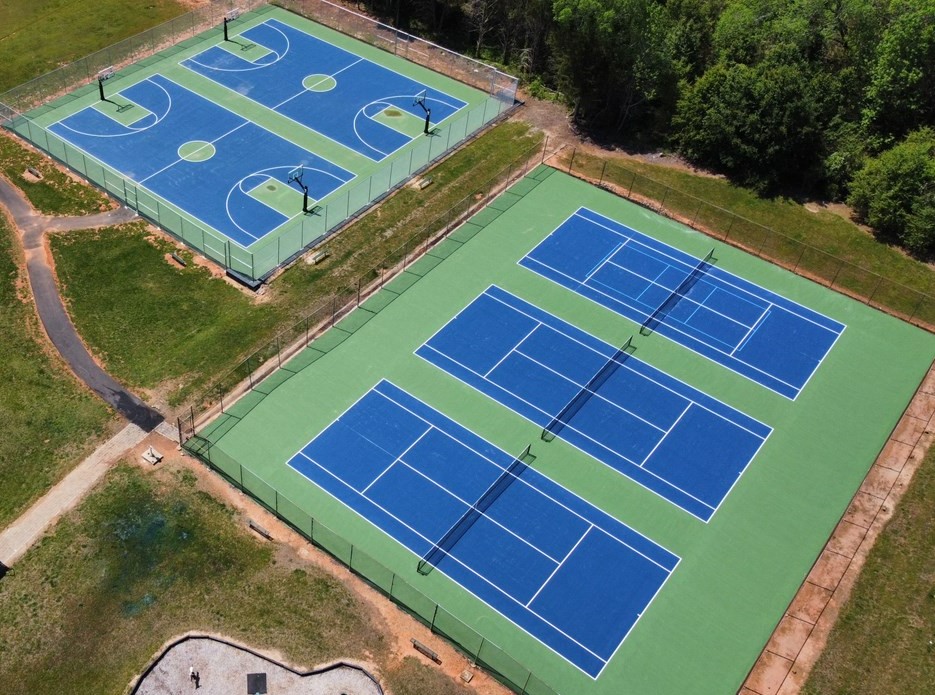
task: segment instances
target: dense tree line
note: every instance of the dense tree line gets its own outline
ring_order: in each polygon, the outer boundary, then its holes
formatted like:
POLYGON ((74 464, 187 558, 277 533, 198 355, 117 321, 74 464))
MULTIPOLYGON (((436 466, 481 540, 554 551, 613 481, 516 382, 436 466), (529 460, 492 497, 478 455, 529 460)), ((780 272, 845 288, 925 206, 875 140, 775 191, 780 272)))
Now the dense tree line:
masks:
POLYGON ((576 124, 599 137, 625 143, 672 147, 693 163, 727 174, 735 181, 764 192, 792 191, 850 201, 860 217, 884 236, 920 254, 935 253, 935 33, 935 0, 368 0, 368 9, 412 32, 426 34, 450 46, 508 66, 531 81, 560 91, 572 106, 576 124))

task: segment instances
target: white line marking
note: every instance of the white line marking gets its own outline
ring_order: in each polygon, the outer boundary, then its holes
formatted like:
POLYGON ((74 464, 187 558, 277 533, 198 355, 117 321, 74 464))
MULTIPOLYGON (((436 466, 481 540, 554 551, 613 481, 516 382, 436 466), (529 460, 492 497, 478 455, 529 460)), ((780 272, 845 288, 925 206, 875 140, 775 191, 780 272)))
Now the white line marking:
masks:
POLYGON ((578 547, 594 526, 590 524, 589 526, 574 545, 569 550, 563 559, 559 562, 552 572, 540 586, 532 597, 527 602, 524 606, 528 608, 563 565, 570 556, 578 547))

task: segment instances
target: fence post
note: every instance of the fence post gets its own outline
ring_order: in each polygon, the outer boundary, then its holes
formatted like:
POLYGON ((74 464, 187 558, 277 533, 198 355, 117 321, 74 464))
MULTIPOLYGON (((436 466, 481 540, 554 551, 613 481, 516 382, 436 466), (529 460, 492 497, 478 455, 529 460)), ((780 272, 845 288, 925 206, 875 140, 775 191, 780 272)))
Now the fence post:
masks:
POLYGON ((332 313, 331 326, 333 327, 335 323, 336 311, 337 303, 337 299, 336 295, 332 295, 332 313))
POLYGON ((253 389, 252 370, 250 366, 250 356, 245 361, 246 365, 247 365, 249 385, 251 390, 253 389))
POLYGON ((183 436, 181 422, 180 417, 177 417, 177 425, 179 440, 180 445, 184 443, 184 438, 183 436))
POLYGON ((568 173, 571 174, 572 169, 574 160, 576 153, 576 147, 575 147, 569 160, 568 173))
POLYGON ((866 304, 870 305, 876 293, 879 289, 881 285, 883 280, 883 276, 877 276, 878 278, 877 283, 873 290, 869 295, 866 304))
POLYGON ((627 195, 627 199, 631 197, 633 188, 637 174, 634 172, 632 172, 633 174, 627 195))
POLYGON ((277 357, 278 367, 282 367, 281 345, 280 340, 280 335, 277 334, 276 338, 277 350, 277 357))
POLYGON ((599 180, 599 186, 603 185, 603 180, 605 173, 607 165, 606 159, 603 163, 603 164, 599 180))
POLYGON ((358 307, 360 306, 361 286, 361 280, 362 279, 358 278, 357 283, 357 295, 356 306, 358 307))

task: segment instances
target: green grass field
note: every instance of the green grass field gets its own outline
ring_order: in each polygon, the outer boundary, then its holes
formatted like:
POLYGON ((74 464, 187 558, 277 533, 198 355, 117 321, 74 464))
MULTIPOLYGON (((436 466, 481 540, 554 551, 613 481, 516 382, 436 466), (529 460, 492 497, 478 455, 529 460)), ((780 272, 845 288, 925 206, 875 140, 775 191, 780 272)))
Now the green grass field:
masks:
POLYGON ((0 363, 0 491, 0 529, 6 526, 72 468, 106 431, 111 419, 107 407, 78 383, 57 357, 51 356, 28 293, 24 289, 17 260, 20 256, 11 230, 4 216, 0 215, 0 325, 0 349, 5 357, 0 363))
POLYGON ((331 574, 302 559, 288 548, 277 548, 250 535, 241 519, 204 489, 189 469, 175 464, 145 470, 124 461, 78 508, 60 521, 54 532, 30 551, 0 583, 0 673, 6 693, 21 695, 86 692, 102 695, 120 695, 165 641, 188 630, 226 634, 249 645, 282 653, 289 662, 309 667, 344 658, 376 663, 387 682, 399 684, 399 693, 463 693, 444 674, 415 664, 394 662, 389 653, 390 636, 376 611, 331 574))
POLYGON ((803 691, 806 695, 901 695, 905 693, 927 693, 935 691, 935 537, 931 530, 933 510, 935 506, 935 450, 930 449, 894 514, 871 551, 851 596, 843 608, 826 646, 803 691))
POLYGON ((787 400, 660 337, 637 338, 637 354, 642 359, 774 428, 772 435, 709 525, 703 524, 565 444, 533 445, 536 468, 680 556, 682 563, 597 681, 589 678, 440 575, 417 576, 412 555, 284 465, 293 454, 379 380, 386 378, 509 452, 538 439, 540 429, 414 356, 412 351, 492 282, 529 300, 613 344, 620 344, 639 327, 517 266, 516 261, 580 205, 585 205, 701 257, 711 247, 710 239, 580 181, 541 168, 541 184, 529 177, 465 228, 480 232, 458 250, 443 247, 390 287, 395 298, 372 318, 364 324, 354 315, 298 358, 281 379, 230 409, 232 414, 201 434, 213 443, 207 455, 233 479, 243 479, 271 500, 272 492, 253 477, 281 492, 276 503, 311 511, 318 521, 337 529, 363 551, 506 651, 559 692, 615 694, 622 692, 730 692, 740 685, 882 445, 935 355, 933 336, 725 245, 717 245, 718 265, 847 324, 845 332, 796 402, 787 400))
POLYGON ((0 75, 0 92, 10 89, 72 60, 79 58, 186 12, 185 4, 172 0, 151 0, 143 4, 132 0, 96 0, 92 3, 75 0, 0 0, 0 55, 4 69, 0 75))

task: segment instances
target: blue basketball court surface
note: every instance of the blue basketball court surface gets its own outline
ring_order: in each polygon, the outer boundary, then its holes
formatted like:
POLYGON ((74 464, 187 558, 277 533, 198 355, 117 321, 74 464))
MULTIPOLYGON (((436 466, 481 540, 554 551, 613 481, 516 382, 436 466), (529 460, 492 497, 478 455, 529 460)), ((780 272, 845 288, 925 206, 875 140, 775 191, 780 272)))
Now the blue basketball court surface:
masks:
POLYGON ((679 558, 384 379, 289 460, 289 465, 414 553, 413 563, 432 557, 432 566, 592 677, 597 677, 678 564, 679 558), (455 542, 444 544, 456 528, 461 529, 455 542))
MULTIPOLYGON (((97 108, 90 106, 50 126, 49 130, 87 154, 117 170, 142 187, 158 195, 246 248, 291 218, 285 213, 263 202, 254 193, 266 185, 283 185, 290 170, 302 165, 314 175, 304 177, 311 197, 319 200, 354 178, 353 174, 156 73, 110 97, 113 101, 132 104, 140 119, 125 126, 97 108), (185 158, 184 145, 196 156, 185 158)), ((301 214, 302 194, 296 190, 294 195, 293 217, 301 214)))
POLYGON ((720 402, 496 286, 491 286, 415 352, 420 356, 703 521, 709 520, 770 434, 771 428, 720 402))
POLYGON ((270 51, 252 62, 217 45, 183 62, 184 66, 373 160, 380 161, 409 143, 413 137, 374 118, 390 109, 406 113, 421 123, 425 112, 414 103, 415 96, 426 90, 425 104, 432 111, 432 124, 439 124, 466 106, 465 102, 437 90, 429 90, 421 83, 276 20, 268 20, 243 32, 238 36, 270 51))
POLYGON ((651 324, 654 331, 790 399, 796 398, 846 327, 842 324, 723 270, 588 209, 582 207, 523 258, 519 264, 638 323, 651 324))

